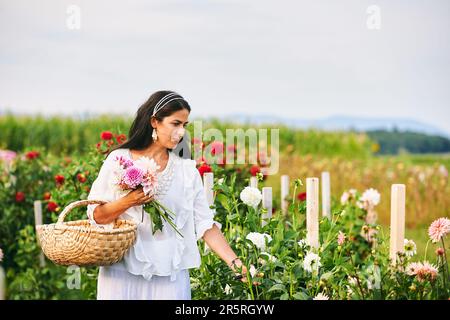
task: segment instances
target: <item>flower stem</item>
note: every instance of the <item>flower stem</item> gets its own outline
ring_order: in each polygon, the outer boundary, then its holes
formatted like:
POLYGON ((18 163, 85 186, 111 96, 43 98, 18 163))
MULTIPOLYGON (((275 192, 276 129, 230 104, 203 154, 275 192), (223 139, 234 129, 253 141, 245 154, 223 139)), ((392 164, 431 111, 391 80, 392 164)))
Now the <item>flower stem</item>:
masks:
POLYGON ((443 273, 444 283, 444 288, 447 288, 446 283, 448 276, 449 273, 448 268, 448 262, 446 253, 446 249, 443 236, 442 238, 441 236, 441 240, 444 252, 443 259, 443 267, 444 275, 443 273))
POLYGON ((153 219, 161 219, 161 218, 168 222, 171 227, 182 237, 184 237, 183 236, 177 228, 176 224, 173 221, 175 214, 170 210, 158 201, 155 200, 150 203, 144 206, 144 210, 148 213, 149 213, 151 217, 153 216, 152 222, 156 225, 158 222, 153 221, 153 219), (154 208, 156 212, 151 211, 152 206, 154 208))
POLYGON ((425 258, 427 257, 427 253, 428 247, 430 240, 428 240, 426 244, 424 256, 424 260, 428 260, 425 258))
POLYGON ((292 214, 293 228, 295 232, 297 230, 296 225, 295 214, 296 216, 295 209, 295 202, 296 196, 297 184, 295 183, 294 185, 294 189, 292 199, 293 210, 292 214))

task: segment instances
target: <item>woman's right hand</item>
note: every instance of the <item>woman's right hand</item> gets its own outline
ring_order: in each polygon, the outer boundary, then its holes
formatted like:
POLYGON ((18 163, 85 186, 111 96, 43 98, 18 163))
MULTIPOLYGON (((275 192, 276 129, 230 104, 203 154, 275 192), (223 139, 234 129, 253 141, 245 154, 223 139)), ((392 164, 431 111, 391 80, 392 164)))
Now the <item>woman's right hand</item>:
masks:
POLYGON ((143 205, 150 202, 154 200, 154 196, 146 196, 143 190, 143 187, 139 187, 139 188, 134 190, 130 192, 125 196, 129 202, 130 206, 136 206, 143 205))

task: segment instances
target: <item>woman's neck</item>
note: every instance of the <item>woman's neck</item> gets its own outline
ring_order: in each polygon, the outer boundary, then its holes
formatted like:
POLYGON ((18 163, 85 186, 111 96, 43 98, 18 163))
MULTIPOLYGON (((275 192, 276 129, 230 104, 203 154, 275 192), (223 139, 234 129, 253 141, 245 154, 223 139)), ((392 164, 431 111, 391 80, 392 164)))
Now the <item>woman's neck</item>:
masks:
POLYGON ((167 159, 168 155, 168 149, 163 146, 156 144, 158 143, 154 143, 145 149, 139 150, 139 154, 141 154, 151 158, 164 160, 162 159, 167 159))

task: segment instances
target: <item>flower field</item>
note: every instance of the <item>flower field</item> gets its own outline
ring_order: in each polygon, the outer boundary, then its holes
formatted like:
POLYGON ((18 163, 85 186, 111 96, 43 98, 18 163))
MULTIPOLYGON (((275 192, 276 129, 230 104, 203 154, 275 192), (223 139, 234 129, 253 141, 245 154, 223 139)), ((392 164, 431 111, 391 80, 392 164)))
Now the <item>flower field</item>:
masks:
MULTIPOLYGON (((450 281, 447 258, 449 245, 448 235, 450 231, 449 208, 448 159, 419 162, 415 159, 376 158, 370 155, 374 144, 365 137, 352 134, 342 136, 312 132, 304 133, 280 130, 282 156, 279 175, 262 176, 257 165, 221 165, 198 162, 198 169, 202 175, 209 171, 214 173, 214 204, 217 214, 215 219, 222 224, 222 232, 249 270, 246 283, 236 279, 228 266, 207 248, 203 242, 199 242, 202 259, 201 268, 191 270, 192 299, 286 299, 301 300, 316 299, 450 299, 450 281), (319 217, 319 248, 309 246, 307 234, 305 181, 307 177, 320 177, 321 171, 330 171, 332 195, 331 218, 319 217), (403 253, 399 254, 397 263, 393 264, 389 257, 390 188, 393 183, 406 184, 406 236, 403 253), (262 207, 261 186, 272 186, 274 195, 272 218, 263 225, 262 218, 268 212, 262 207), (280 176, 286 174, 291 177, 287 212, 281 211, 280 176), (259 178, 259 189, 248 187, 251 175, 259 178), (420 239, 411 238, 409 229, 420 235, 420 239), (309 136, 312 140, 301 144, 309 136), (303 153, 296 153, 300 147, 303 153)), ((16 135, 21 125, 2 122, 1 126, 7 128, 8 135, 0 153, 0 263, 6 274, 6 299, 95 299, 97 268, 69 268, 55 265, 48 260, 42 265, 34 227, 33 205, 35 200, 42 200, 44 223, 55 222, 62 209, 71 202, 87 198, 90 186, 96 177, 106 151, 125 140, 122 125, 111 124, 90 133, 78 144, 91 146, 82 150, 64 146, 52 132, 46 120, 37 124, 52 139, 38 138, 39 144, 29 141, 22 145, 16 135), (71 156, 61 156, 57 152, 65 152, 71 156), (9 148, 18 152, 5 151, 9 148)), ((69 133, 61 132, 62 136, 76 136, 82 125, 74 122, 69 133)), ((70 215, 69 220, 85 219, 85 210, 77 209, 70 215)))

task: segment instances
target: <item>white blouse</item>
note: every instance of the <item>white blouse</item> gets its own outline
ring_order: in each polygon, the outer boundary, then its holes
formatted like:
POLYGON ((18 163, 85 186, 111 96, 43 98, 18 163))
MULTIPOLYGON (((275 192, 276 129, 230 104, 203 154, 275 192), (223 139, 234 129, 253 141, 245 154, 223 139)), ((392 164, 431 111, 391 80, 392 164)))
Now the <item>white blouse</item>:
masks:
MULTIPOLYGON (((215 223, 220 230, 223 225, 213 220, 216 211, 209 208, 206 198, 201 177, 196 167, 196 161, 189 159, 183 159, 169 151, 169 158, 166 168, 158 174, 161 185, 161 194, 155 198, 172 211, 175 215, 174 221, 178 229, 184 237, 181 237, 164 219, 162 231, 157 231, 153 235, 151 221, 148 214, 143 210, 142 206, 135 206, 128 209, 118 218, 123 219, 132 219, 138 224, 136 242, 126 253, 123 260, 109 267, 119 270, 125 270, 135 275, 142 275, 146 280, 150 280, 153 275, 164 276, 171 276, 171 281, 175 281, 177 272, 183 269, 200 267, 201 259, 196 241, 202 238, 206 230, 212 228, 215 223)), ((117 155, 131 158, 130 149, 123 148, 112 151, 105 160, 96 179, 91 188, 87 199, 94 200, 114 201, 123 196, 113 185, 112 165, 117 155)), ((93 217, 93 212, 97 204, 87 206, 87 214, 91 224, 104 228, 113 228, 113 223, 104 225, 96 223, 93 217)))

